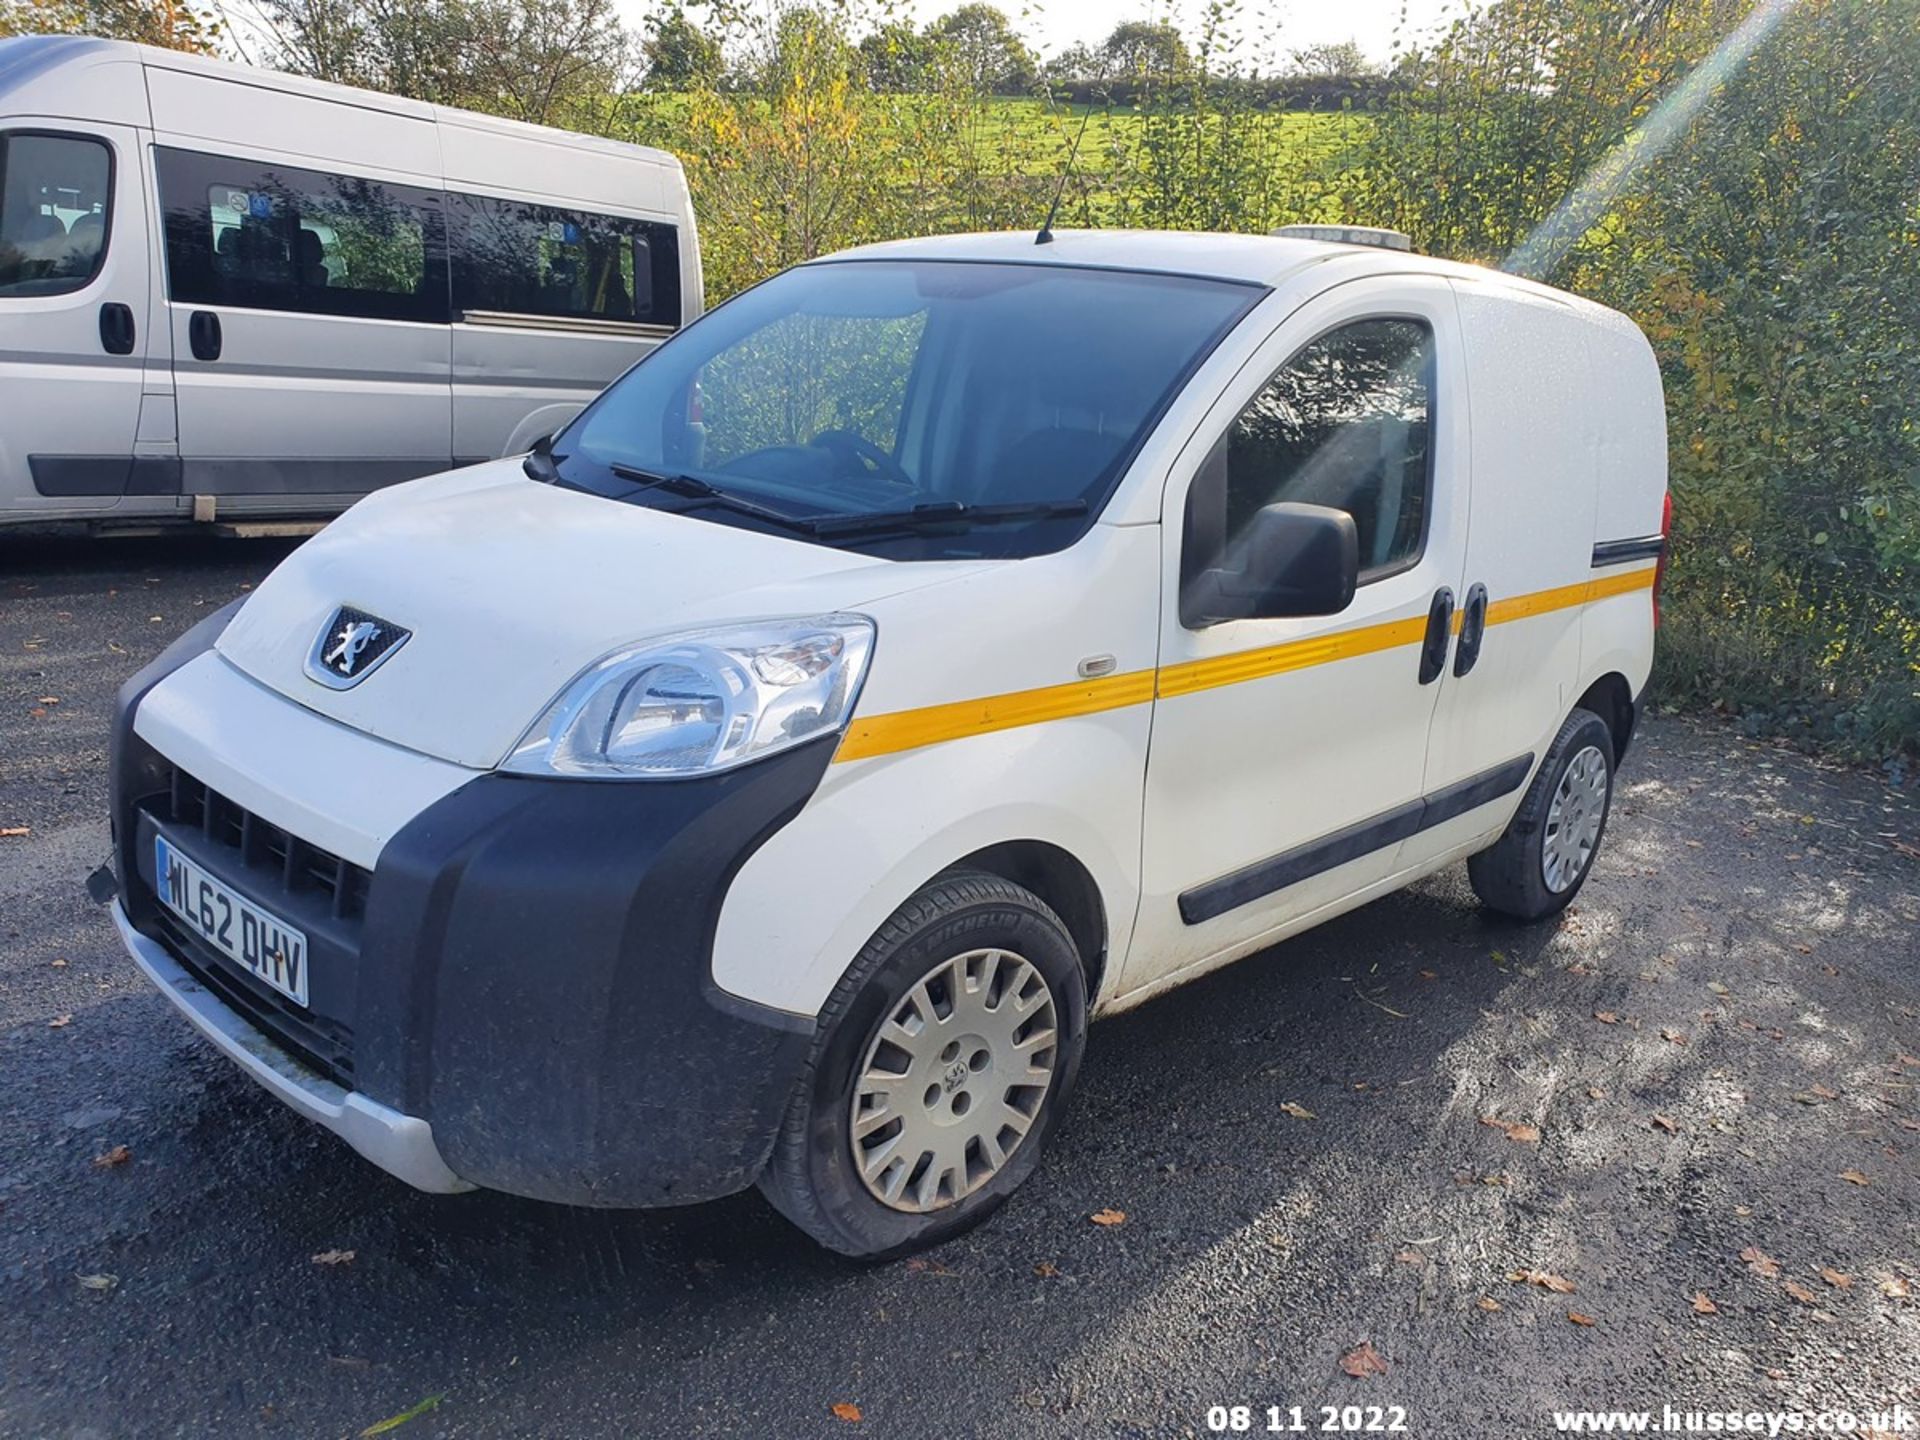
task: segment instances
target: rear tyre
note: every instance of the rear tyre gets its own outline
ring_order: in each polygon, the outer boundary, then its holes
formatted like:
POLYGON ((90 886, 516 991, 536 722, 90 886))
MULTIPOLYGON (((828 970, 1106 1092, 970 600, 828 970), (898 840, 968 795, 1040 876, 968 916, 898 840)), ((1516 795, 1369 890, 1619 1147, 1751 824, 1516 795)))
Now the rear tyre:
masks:
POLYGON ((850 1257, 884 1260, 943 1242, 982 1222, 1032 1173, 1071 1088, 1085 1043, 1085 980, 1077 949, 1061 920, 1034 894, 997 876, 969 872, 942 876, 909 898, 868 943, 821 1012, 819 1036, 795 1092, 759 1187, 778 1210, 820 1243, 850 1257))
POLYGON ((1614 748, 1612 734, 1602 718, 1576 707, 1561 728, 1509 826, 1492 847, 1468 859, 1469 876, 1476 894, 1489 909, 1528 922, 1543 920, 1566 908, 1585 882, 1604 835, 1612 794, 1614 748))

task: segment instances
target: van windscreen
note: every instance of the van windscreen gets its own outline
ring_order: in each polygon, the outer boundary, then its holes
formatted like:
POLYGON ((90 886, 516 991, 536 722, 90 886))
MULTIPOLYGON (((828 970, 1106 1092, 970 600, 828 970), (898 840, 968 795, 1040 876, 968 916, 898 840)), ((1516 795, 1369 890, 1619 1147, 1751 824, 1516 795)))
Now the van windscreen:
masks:
POLYGON ((559 482, 617 499, 904 558, 1025 556, 1063 548, 1093 522, 1138 446, 1193 369, 1263 294, 1261 286, 1184 276, 1039 264, 912 261, 847 261, 800 266, 740 295, 661 346, 593 403, 553 444, 559 482))

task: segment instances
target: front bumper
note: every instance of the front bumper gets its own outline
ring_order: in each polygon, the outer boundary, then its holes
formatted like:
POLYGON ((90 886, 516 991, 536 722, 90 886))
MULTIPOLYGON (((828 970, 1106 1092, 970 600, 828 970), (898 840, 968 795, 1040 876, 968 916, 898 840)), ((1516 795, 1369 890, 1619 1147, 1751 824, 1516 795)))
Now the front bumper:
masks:
POLYGON ((189 973, 160 943, 135 929, 118 899, 112 904, 112 915, 128 951, 141 970, 207 1039, 274 1095, 297 1112, 340 1136, 363 1157, 419 1190, 450 1194, 475 1188, 450 1170, 434 1143, 431 1127, 426 1121, 400 1113, 324 1079, 288 1057, 271 1039, 236 1013, 189 973))
MULTIPOLYGON (((295 719, 233 736, 225 754, 193 753, 181 738, 138 718, 145 694, 172 681, 179 695, 227 663, 207 652, 217 628, 123 690, 112 759, 120 925, 136 961, 203 1032, 272 1091, 407 1182, 432 1190, 476 1186, 574 1204, 639 1207, 698 1202, 750 1186, 764 1166, 812 1041, 813 1021, 722 993, 711 977, 712 944, 722 902, 740 865, 808 802, 831 757, 832 741, 818 742, 729 773, 687 781, 615 783, 480 774, 423 806, 361 864, 319 848, 301 805, 257 783, 301 762, 286 743, 295 719), (156 829, 235 890, 305 930, 311 942, 309 1009, 292 1008, 175 925, 154 894, 151 841, 156 829)), ((340 751, 380 743, 299 710, 300 725, 337 728, 340 751)))

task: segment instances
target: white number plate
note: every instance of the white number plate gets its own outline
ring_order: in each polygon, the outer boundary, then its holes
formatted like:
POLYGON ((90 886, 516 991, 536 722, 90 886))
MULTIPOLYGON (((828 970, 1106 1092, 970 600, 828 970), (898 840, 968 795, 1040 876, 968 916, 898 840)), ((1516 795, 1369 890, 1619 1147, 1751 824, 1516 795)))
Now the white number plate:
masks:
POLYGON ((308 1002, 307 945, 306 935, 245 899, 170 845, 164 837, 156 837, 156 880, 160 900, 207 943, 267 985, 305 1008, 308 1002))

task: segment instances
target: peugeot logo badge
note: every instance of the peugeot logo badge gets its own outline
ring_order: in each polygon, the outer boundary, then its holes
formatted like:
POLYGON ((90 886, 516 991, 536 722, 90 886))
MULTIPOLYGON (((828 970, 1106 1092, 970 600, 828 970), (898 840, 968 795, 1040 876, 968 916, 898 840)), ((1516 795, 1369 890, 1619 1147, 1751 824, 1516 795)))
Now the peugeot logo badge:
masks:
POLYGON ((306 667, 309 677, 334 689, 350 688, 362 680, 402 646, 412 633, 407 629, 350 606, 343 605, 335 609, 319 633, 308 656, 306 667))

